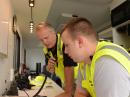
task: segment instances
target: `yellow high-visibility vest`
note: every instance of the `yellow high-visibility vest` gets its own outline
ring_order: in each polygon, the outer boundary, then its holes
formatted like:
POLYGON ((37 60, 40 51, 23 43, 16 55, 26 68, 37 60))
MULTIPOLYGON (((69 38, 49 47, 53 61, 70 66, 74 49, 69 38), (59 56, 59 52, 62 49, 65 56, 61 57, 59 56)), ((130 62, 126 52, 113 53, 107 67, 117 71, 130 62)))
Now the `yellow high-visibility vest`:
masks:
MULTIPOLYGON (((123 48, 115 44, 108 42, 106 42, 102 41, 104 42, 99 42, 92 60, 91 66, 89 69, 86 64, 86 77, 87 79, 82 81, 82 87, 85 88, 86 88, 86 89, 90 94, 92 97, 96 97, 96 94, 94 86, 94 78, 95 64, 97 60, 101 57, 105 55, 110 56, 120 63, 129 73, 130 75, 130 60, 124 55, 118 51, 112 48, 114 47, 120 49, 125 53, 129 55, 129 53, 123 48)), ((81 69, 80 69, 81 71, 83 70, 81 69)))
MULTIPOLYGON (((63 58, 63 51, 62 53, 63 42, 61 41, 60 34, 56 34, 58 35, 57 48, 57 57, 58 59, 57 60, 58 66, 55 65, 55 72, 58 77, 60 77, 60 78, 63 84, 64 82, 64 71, 63 58)), ((43 50, 44 54, 48 54, 47 53, 49 54, 49 56, 53 57, 53 55, 51 51, 49 51, 48 53, 48 49, 44 47, 43 50)), ((77 65, 74 69, 74 75, 77 79, 78 67, 77 65)))

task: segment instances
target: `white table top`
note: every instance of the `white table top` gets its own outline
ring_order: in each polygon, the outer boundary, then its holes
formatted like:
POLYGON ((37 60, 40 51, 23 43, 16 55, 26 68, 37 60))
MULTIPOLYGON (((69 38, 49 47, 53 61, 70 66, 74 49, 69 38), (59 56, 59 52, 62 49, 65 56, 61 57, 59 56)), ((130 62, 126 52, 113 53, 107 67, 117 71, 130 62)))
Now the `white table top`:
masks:
MULTIPOLYGON (((59 94, 65 91, 60 87, 52 80, 49 78, 47 78, 47 81, 45 85, 39 94, 39 95, 44 96, 50 97, 54 97, 59 94)), ((35 96, 33 95, 38 91, 40 87, 35 87, 37 86, 34 87, 30 90, 26 90, 27 94, 28 92, 29 97, 35 96)), ((20 90, 18 90, 18 95, 21 96, 27 96, 27 95, 24 91, 20 90)))

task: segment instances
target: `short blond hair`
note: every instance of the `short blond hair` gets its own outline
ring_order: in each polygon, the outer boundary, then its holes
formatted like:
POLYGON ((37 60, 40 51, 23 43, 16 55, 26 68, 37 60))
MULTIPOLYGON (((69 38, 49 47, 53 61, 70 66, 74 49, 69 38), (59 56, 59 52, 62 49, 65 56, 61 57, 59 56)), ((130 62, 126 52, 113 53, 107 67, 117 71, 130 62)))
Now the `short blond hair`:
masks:
POLYGON ((74 40, 79 34, 85 35, 83 36, 89 37, 94 39, 94 37, 97 41, 98 39, 97 32, 95 31, 91 23, 88 19, 80 17, 76 18, 74 18, 69 21, 64 27, 61 32, 61 34, 66 30, 70 31, 69 32, 69 33, 74 40))
POLYGON ((49 28, 52 32, 55 32, 55 30, 52 25, 47 22, 40 22, 36 27, 36 31, 38 31, 43 28, 45 27, 49 28))

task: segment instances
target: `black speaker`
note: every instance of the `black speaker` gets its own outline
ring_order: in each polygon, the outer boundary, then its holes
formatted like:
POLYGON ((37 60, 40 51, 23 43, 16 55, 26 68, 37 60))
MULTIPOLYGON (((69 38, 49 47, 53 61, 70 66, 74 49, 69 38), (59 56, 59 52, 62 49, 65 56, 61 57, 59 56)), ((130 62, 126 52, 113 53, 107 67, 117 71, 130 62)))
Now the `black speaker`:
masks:
POLYGON ((36 74, 40 74, 41 72, 41 63, 36 63, 36 74))
POLYGON ((118 6, 115 8, 111 10, 111 19, 112 27, 114 27, 123 23, 125 23, 125 22, 130 20, 130 0, 126 0, 126 1, 122 3, 118 6))
POLYGON ((31 89, 31 85, 29 84, 28 75, 19 75, 15 78, 17 85, 17 86, 20 90, 27 89, 31 89))

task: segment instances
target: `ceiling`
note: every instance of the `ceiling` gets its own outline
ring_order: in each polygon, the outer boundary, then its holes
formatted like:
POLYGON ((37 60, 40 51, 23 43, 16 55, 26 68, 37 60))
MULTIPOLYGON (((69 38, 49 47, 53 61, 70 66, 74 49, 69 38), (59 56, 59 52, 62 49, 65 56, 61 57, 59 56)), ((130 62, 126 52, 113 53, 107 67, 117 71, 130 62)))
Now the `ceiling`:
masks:
MULTIPOLYGON (((85 17, 89 19, 92 23, 97 31, 99 31, 105 27, 110 25, 110 2, 111 4, 112 0, 35 0, 35 5, 33 9, 33 18, 36 26, 38 24, 36 23, 43 21, 47 21, 53 25, 56 30, 56 31, 60 31, 60 30, 65 22, 67 22, 70 18, 71 20, 72 15, 76 15, 80 17, 85 17)), ((16 14, 20 32, 21 32, 23 39, 23 44, 25 48, 30 48, 41 47, 41 45, 39 41, 37 39, 35 33, 35 29, 32 35, 29 30, 29 23, 31 19, 31 10, 29 6, 29 0, 11 0, 13 9, 14 9, 14 14, 16 14)))

